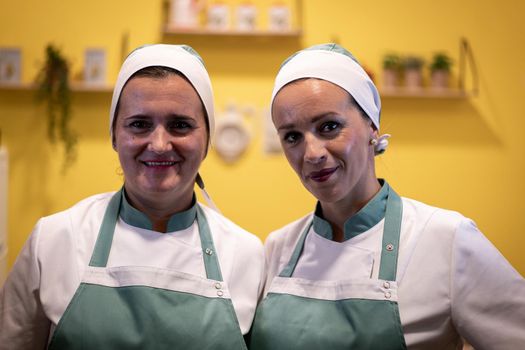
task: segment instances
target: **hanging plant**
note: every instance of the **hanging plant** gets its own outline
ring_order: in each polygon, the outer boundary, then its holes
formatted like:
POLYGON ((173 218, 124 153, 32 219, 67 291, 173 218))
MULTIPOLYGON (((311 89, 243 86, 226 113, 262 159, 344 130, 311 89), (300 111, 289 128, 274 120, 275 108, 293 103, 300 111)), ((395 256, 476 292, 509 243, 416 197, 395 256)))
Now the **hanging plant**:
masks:
POLYGON ((58 141, 63 144, 64 156, 63 170, 66 170, 68 165, 75 161, 76 157, 76 153, 77 135, 70 129, 71 113, 71 90, 69 84, 69 64, 58 49, 51 44, 46 47, 46 60, 37 77, 37 99, 41 102, 45 102, 47 109, 47 131, 50 142, 54 144, 58 141))

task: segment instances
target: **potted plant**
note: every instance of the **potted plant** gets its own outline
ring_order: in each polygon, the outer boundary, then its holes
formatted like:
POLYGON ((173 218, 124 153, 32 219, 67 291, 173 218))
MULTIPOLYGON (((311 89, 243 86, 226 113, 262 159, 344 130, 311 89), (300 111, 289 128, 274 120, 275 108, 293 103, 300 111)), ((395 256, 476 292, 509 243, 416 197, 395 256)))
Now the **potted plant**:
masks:
POLYGON ((63 170, 75 160, 76 156, 77 135, 70 129, 71 113, 71 90, 69 84, 69 64, 58 49, 51 44, 46 47, 46 59, 37 76, 37 100, 45 103, 47 110, 47 127, 49 141, 54 144, 58 141, 63 144, 64 152, 64 166, 63 170))
POLYGON ((382 64, 383 70, 383 88, 388 89, 395 88, 398 84, 398 78, 401 67, 401 59, 399 55, 394 53, 389 53, 384 55, 382 64))
POLYGON ((452 64, 452 60, 445 52, 439 52, 435 53, 430 64, 431 78, 431 84, 432 88, 439 89, 444 89, 448 88, 449 81, 450 71, 452 64))
POLYGON ((422 88, 422 68, 424 64, 424 60, 420 57, 416 56, 408 56, 404 58, 403 63, 404 70, 405 86, 409 89, 416 90, 422 88))

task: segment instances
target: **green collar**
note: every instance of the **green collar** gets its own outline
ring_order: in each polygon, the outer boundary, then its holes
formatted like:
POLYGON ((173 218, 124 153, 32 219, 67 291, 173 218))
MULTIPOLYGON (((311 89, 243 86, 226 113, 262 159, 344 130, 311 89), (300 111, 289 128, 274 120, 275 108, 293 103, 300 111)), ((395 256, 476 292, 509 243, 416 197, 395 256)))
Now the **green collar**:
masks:
MULTIPOLYGON (((153 230, 153 225, 147 216, 132 206, 127 199, 127 195, 123 189, 124 196, 123 196, 119 214, 123 221, 132 226, 150 230, 153 230)), ((173 232, 186 229, 192 225, 196 218, 197 210, 197 204, 195 196, 193 194, 192 204, 190 208, 184 211, 176 213, 169 219, 167 226, 167 232, 173 232)))
MULTIPOLYGON (((385 216, 389 185, 385 180, 379 179, 381 186, 380 191, 360 210, 346 221, 344 225, 344 241, 352 238, 370 229, 382 220, 385 216)), ((323 218, 322 209, 320 204, 318 201, 314 215, 313 222, 314 231, 318 234, 330 240, 333 238, 332 229, 329 223, 323 218)))

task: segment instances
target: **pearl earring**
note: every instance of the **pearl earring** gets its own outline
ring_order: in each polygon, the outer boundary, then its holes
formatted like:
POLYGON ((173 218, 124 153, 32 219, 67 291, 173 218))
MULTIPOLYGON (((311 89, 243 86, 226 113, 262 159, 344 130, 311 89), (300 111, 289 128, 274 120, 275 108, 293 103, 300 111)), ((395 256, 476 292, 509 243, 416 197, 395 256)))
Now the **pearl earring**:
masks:
POLYGON ((371 139, 369 143, 370 143, 370 145, 376 146, 378 144, 378 140, 374 138, 375 139, 371 139))

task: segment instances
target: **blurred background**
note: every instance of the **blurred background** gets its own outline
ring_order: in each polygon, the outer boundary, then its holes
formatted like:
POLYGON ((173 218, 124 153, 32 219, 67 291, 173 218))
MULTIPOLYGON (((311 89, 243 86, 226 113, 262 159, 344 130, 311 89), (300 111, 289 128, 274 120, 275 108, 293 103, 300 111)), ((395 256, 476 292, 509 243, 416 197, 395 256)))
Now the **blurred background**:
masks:
POLYGON ((378 176, 387 179, 399 194, 441 207, 456 210, 473 219, 484 233, 521 274, 525 275, 525 200, 525 149, 522 139, 525 123, 525 2, 518 0, 503 0, 496 3, 470 0, 458 1, 337 1, 333 0, 275 1, 112 0, 70 1, 0 0, 0 277, 9 270, 38 218, 67 208, 91 194, 119 190, 123 180, 116 153, 112 150, 107 128, 112 89, 122 60, 134 47, 152 43, 189 44, 204 58, 213 83, 218 127, 217 142, 203 164, 201 174, 214 201, 225 215, 263 240, 273 230, 312 211, 315 202, 288 165, 276 142, 267 114, 273 80, 282 61, 296 50, 315 44, 335 41, 350 50, 372 75, 382 94, 382 132, 393 134, 387 152, 376 159, 378 176), (54 144, 48 135, 48 107, 35 99, 38 75, 46 63, 46 47, 51 43, 69 66, 70 98, 69 131, 57 134, 54 144), (449 72, 448 82, 441 86, 432 79, 439 68, 449 72), (76 136, 76 147, 66 154, 64 144, 73 145, 76 136), (414 78, 408 73, 418 69, 421 76, 414 78))

